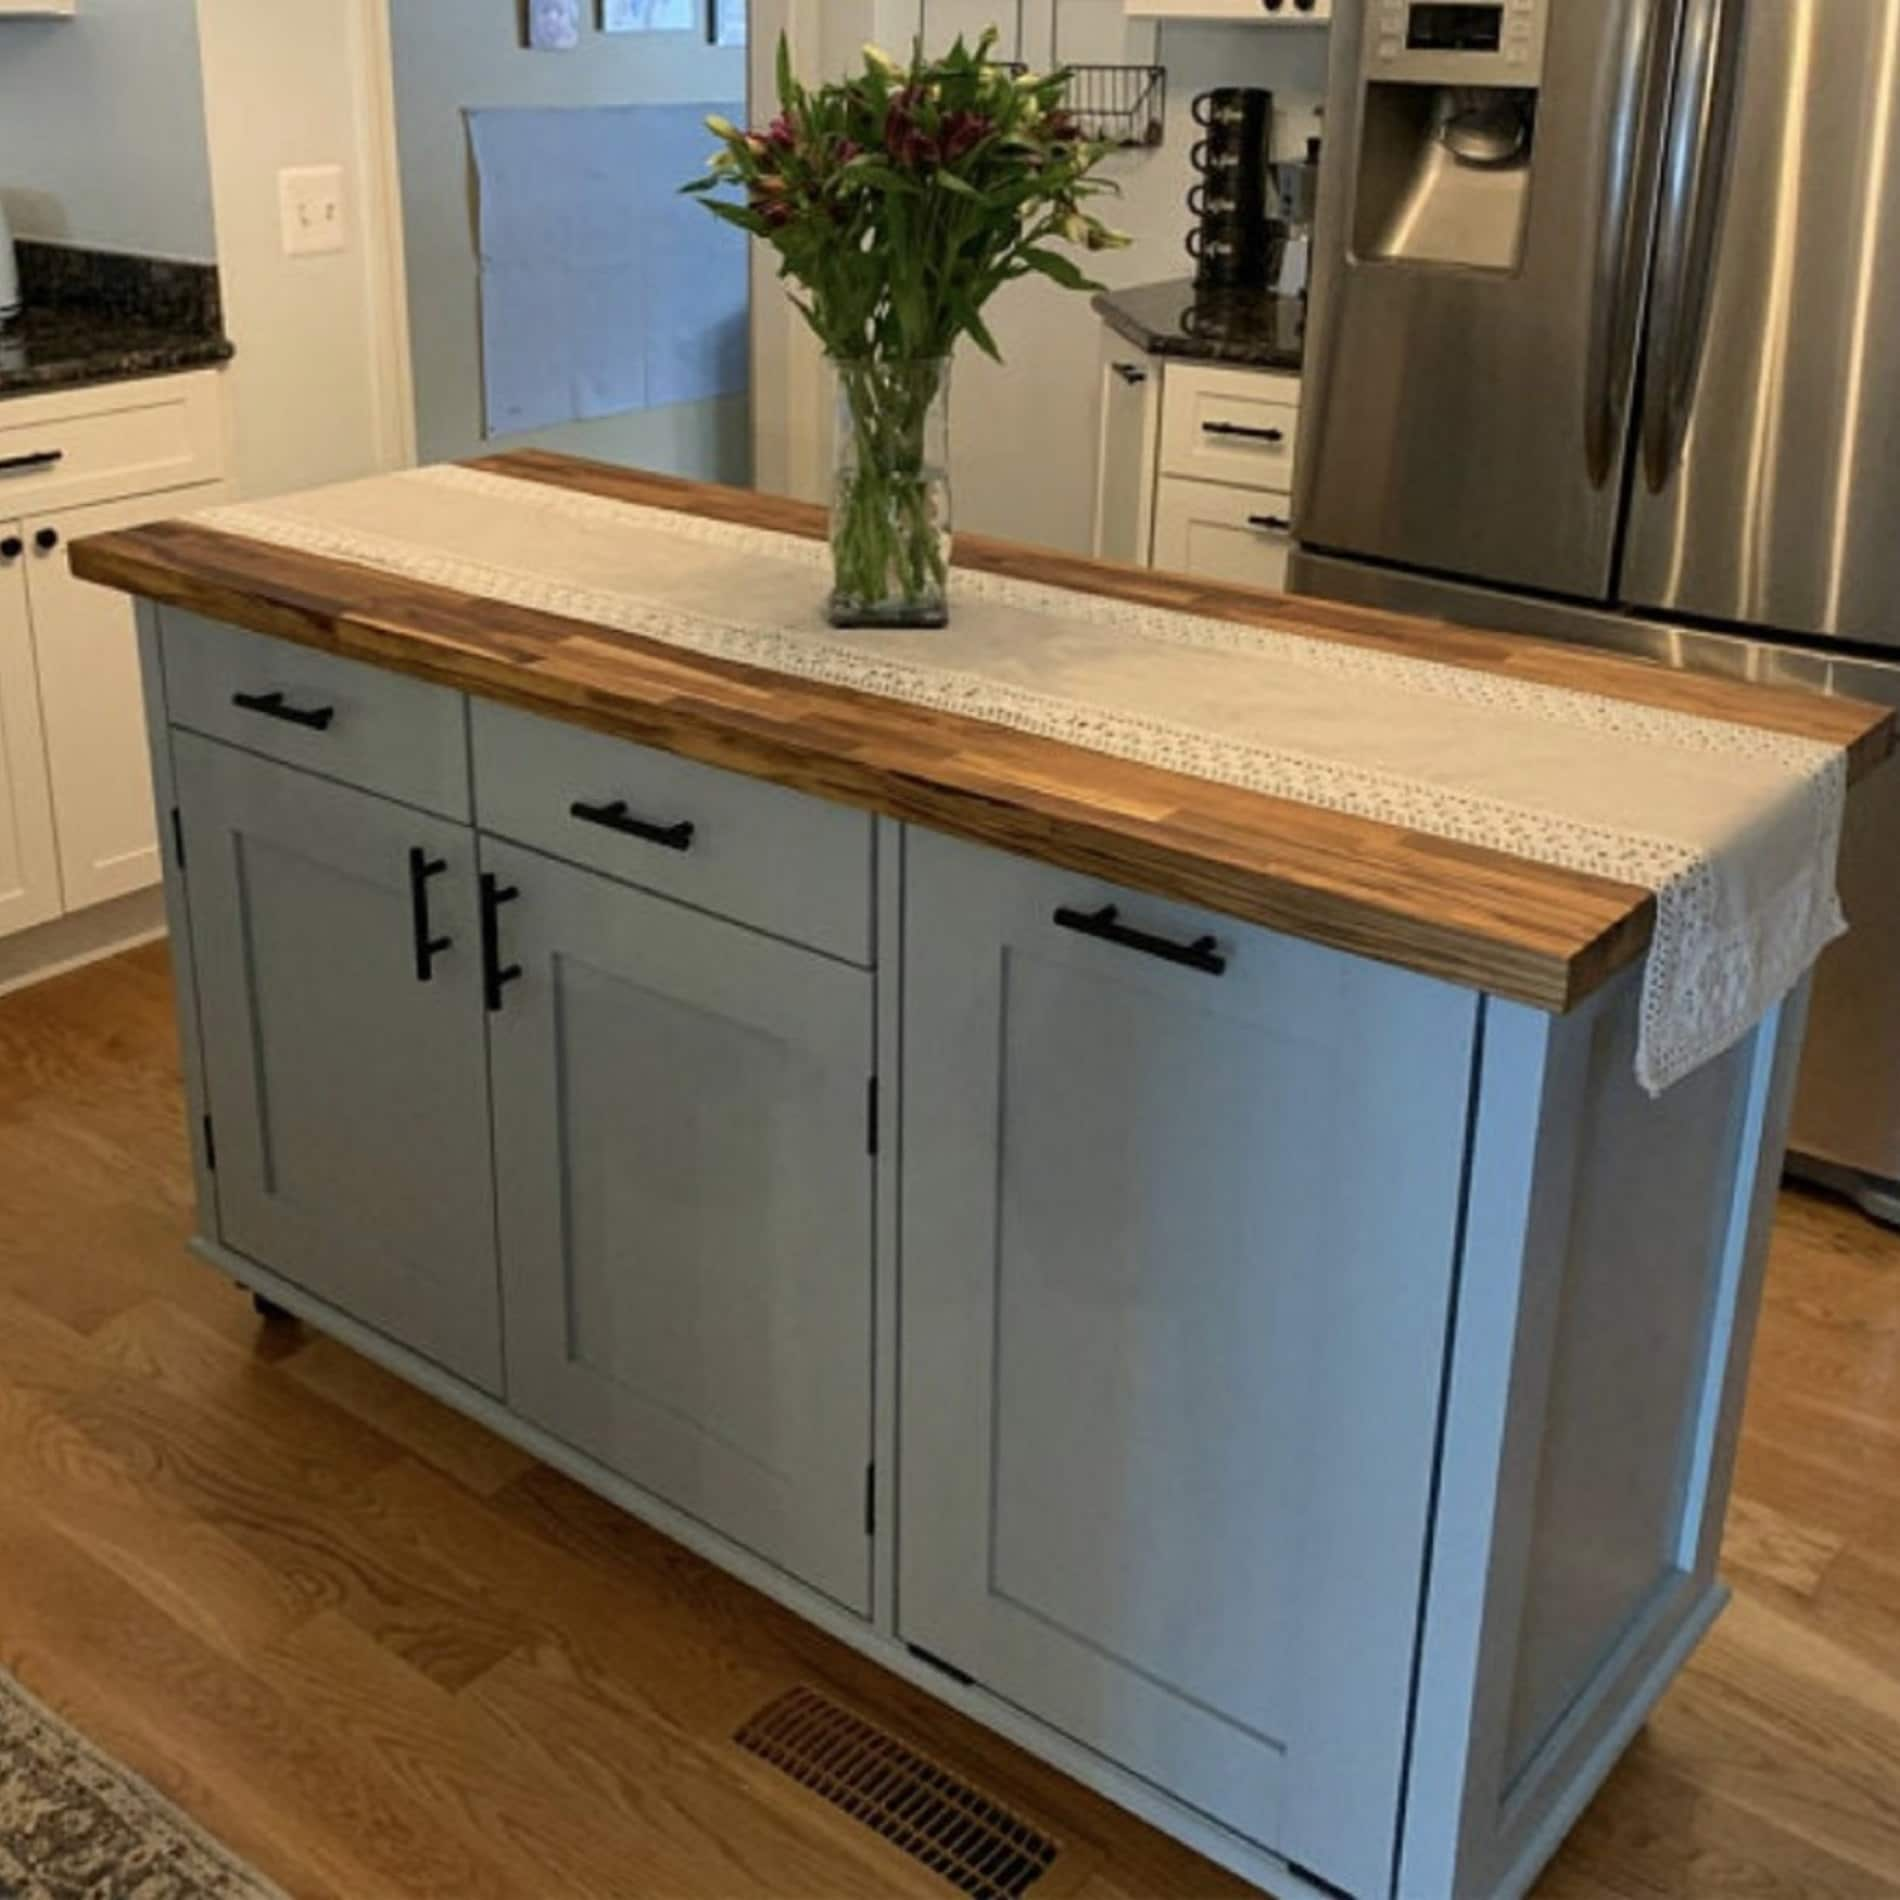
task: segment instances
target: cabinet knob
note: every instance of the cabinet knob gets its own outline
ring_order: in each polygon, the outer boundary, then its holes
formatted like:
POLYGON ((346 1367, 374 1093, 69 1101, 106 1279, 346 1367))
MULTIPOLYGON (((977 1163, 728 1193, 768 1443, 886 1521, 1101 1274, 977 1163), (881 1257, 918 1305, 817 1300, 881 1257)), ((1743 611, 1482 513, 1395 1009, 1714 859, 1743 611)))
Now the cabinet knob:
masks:
POLYGON ((58 530, 49 526, 39 529, 34 536, 34 544, 41 553, 50 553, 59 546, 61 537, 58 530))
POLYGON ((10 562, 19 558, 24 551, 24 543, 18 535, 9 535, 0 539, 0 561, 10 562))

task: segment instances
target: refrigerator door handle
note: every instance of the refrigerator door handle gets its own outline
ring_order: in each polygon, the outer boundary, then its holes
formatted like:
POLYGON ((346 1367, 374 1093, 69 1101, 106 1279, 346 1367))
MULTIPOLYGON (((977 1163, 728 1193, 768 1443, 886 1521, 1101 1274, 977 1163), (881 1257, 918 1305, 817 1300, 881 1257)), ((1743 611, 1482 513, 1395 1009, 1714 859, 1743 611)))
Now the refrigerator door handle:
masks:
POLYGON ((1661 493, 1678 465, 1689 426, 1706 327, 1718 226, 1732 140, 1746 0, 1687 0, 1676 68, 1676 95, 1665 147, 1654 291, 1647 334, 1647 362, 1642 438, 1644 476, 1651 493, 1661 493))
POLYGON ((1601 489, 1620 468, 1622 436, 1633 385, 1649 227, 1644 215, 1650 195, 1642 186, 1653 125, 1665 106, 1681 0, 1620 0, 1621 21, 1608 46, 1615 76, 1599 197, 1597 252, 1586 375, 1585 443, 1588 471, 1592 485, 1601 489))

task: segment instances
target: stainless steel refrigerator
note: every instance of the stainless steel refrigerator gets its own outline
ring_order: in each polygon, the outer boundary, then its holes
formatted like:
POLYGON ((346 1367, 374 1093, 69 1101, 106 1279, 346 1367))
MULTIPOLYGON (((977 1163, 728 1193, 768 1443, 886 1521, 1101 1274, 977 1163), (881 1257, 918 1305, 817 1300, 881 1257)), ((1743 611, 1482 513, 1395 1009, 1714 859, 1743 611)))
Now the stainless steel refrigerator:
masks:
MULTIPOLYGON (((1678 665, 1900 703, 1900 0, 1341 0, 1337 8, 1291 583, 1297 590, 1630 650, 1678 665)), ((1796 1167, 1853 1193, 1872 1214, 1900 1222, 1900 765, 1880 773, 1853 802, 1842 875, 1853 933, 1823 959, 1794 1129, 1796 1167)))

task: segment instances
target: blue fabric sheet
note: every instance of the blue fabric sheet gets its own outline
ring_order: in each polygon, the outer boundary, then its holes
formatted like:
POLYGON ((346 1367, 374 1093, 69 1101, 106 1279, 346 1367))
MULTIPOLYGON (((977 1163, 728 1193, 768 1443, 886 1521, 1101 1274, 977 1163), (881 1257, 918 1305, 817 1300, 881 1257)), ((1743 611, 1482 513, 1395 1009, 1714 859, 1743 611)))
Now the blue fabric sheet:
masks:
POLYGON ((746 240, 678 189, 701 171, 711 140, 702 123, 709 112, 741 119, 736 103, 701 105, 470 109, 467 116, 477 175, 486 435, 492 437, 623 412, 740 393, 748 382, 748 288, 746 240))

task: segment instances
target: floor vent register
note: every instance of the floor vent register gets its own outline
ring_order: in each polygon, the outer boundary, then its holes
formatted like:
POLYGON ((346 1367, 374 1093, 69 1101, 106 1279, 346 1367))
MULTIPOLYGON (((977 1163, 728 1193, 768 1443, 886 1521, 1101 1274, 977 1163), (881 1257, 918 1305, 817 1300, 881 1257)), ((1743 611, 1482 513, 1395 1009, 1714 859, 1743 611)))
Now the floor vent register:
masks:
POLYGON ((801 1686, 781 1696, 745 1723, 734 1738, 739 1744, 887 1840, 975 1900, 1017 1900, 1051 1867, 1057 1852, 1057 1843, 888 1733, 809 1687, 801 1686))

